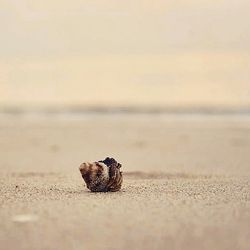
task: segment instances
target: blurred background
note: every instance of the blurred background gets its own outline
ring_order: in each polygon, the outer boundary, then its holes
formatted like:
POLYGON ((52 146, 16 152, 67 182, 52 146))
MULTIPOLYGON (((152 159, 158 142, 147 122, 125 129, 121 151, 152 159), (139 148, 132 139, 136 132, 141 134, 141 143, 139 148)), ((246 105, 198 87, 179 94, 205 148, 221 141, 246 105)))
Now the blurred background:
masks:
POLYGON ((195 0, 183 1, 145 0, 141 1, 103 0, 76 0, 72 1, 60 0, 33 0, 0 0, 0 27, 1 31, 0 62, 0 110, 25 109, 106 108, 153 108, 233 110, 249 109, 250 105, 250 17, 249 13, 250 5, 249 0, 195 0))

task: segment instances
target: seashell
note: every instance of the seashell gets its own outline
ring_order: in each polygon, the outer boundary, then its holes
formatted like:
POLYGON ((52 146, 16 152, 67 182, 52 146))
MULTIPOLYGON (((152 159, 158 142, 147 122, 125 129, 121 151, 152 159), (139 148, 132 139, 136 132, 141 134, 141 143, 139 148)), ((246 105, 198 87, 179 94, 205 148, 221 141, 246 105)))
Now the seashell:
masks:
POLYGON ((84 180, 87 186, 87 188, 93 192, 115 192, 120 190, 123 180, 122 171, 121 173, 120 169, 122 165, 115 160, 115 159, 107 157, 105 160, 91 163, 85 162, 87 163, 82 163, 79 168, 79 169, 84 180))

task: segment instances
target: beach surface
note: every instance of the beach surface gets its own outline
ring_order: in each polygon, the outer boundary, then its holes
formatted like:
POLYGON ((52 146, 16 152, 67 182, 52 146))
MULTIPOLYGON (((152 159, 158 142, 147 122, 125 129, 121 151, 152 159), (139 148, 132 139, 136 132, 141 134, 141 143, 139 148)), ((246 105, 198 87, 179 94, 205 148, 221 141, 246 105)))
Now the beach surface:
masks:
POLYGON ((190 115, 140 114, 26 114, 13 115, 1 114, 0 122, 0 249, 167 249, 249 249, 250 241, 250 117, 238 115, 190 115), (121 191, 116 193, 92 193, 88 191, 81 177, 78 167, 83 161, 94 161, 103 159, 107 156, 113 157, 123 164, 124 183, 121 191))

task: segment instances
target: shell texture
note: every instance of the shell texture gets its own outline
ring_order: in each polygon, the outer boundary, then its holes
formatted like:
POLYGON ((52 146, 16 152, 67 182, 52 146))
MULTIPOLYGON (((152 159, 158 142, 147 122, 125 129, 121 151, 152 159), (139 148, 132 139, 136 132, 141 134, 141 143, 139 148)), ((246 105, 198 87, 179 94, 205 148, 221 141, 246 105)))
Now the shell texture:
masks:
POLYGON ((87 188, 93 192, 115 192, 120 190, 123 180, 122 172, 120 170, 121 166, 122 165, 115 160, 115 159, 107 157, 105 160, 91 163, 86 162, 81 164, 79 168, 79 169, 84 180, 87 186, 87 188))

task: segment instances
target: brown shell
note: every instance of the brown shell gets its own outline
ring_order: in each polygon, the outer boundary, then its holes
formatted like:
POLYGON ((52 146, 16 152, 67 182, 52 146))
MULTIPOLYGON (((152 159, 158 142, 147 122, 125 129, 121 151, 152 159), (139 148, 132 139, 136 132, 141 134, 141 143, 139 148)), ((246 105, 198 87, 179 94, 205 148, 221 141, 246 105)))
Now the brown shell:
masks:
POLYGON ((91 163, 85 162, 87 163, 82 163, 79 168, 79 169, 84 180, 87 186, 87 188, 93 192, 109 192, 107 191, 115 192, 120 190, 122 185, 123 180, 122 173, 120 170, 121 166, 122 165, 112 158, 107 157, 105 160, 91 163))

